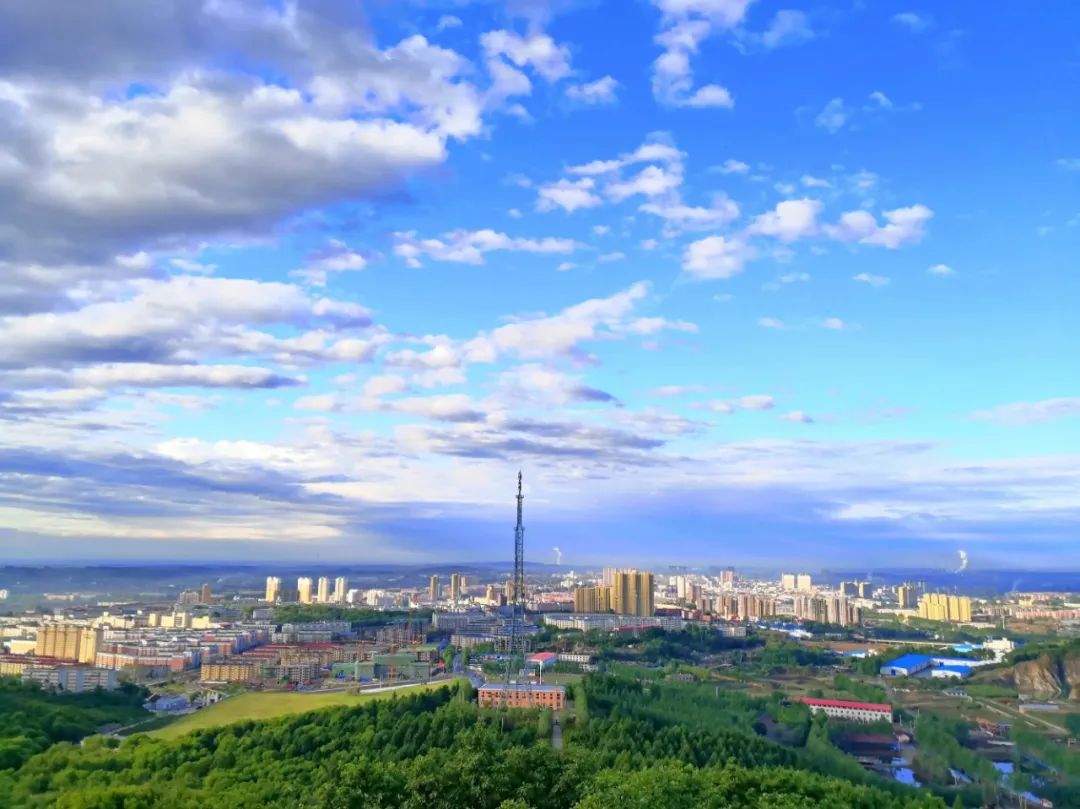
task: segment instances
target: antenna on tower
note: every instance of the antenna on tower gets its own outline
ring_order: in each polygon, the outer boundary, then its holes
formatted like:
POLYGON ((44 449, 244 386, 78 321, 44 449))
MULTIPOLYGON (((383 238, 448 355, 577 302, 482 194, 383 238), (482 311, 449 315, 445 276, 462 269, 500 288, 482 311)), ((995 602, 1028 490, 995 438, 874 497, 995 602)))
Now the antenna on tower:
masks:
POLYGON ((509 604, 511 611, 510 633, 508 648, 508 657, 505 674, 506 685, 510 684, 512 668, 518 650, 524 651, 523 625, 525 610, 525 585, 523 557, 524 553, 523 496, 523 476, 519 469, 516 500, 517 504, 517 519, 515 529, 514 567, 511 583, 511 590, 509 604))

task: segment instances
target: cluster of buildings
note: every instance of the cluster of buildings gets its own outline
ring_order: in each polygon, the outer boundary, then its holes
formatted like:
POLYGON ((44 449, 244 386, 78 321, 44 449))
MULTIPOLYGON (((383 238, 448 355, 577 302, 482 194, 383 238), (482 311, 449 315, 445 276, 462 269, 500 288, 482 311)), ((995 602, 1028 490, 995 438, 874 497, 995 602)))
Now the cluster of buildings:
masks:
POLYGON ((304 604, 318 603, 323 604, 345 604, 349 591, 347 578, 340 576, 335 578, 332 591, 329 577, 323 576, 316 581, 308 576, 298 577, 295 590, 288 590, 283 587, 282 579, 277 576, 267 576, 264 598, 267 603, 288 602, 298 602, 304 604))
MULTIPOLYGON (((492 610, 470 609, 453 612, 436 612, 431 616, 434 629, 451 632, 450 644, 464 650, 469 650, 488 646, 496 651, 506 651, 510 644, 511 622, 509 615, 497 609, 492 610)), ((531 647, 530 637, 540 631, 539 627, 529 621, 517 626, 517 632, 525 637, 523 645, 526 649, 531 647)))
POLYGON ((845 596, 815 596, 800 594, 794 598, 794 614, 797 619, 842 626, 857 625, 862 622, 862 609, 845 596))
POLYGON ((586 614, 614 613, 620 615, 638 616, 642 617, 651 616, 655 613, 655 578, 653 573, 629 569, 605 568, 600 586, 576 588, 574 592, 574 613, 586 614))
POLYGON ((811 575, 807 573, 782 573, 780 579, 780 585, 781 589, 787 592, 794 592, 809 593, 813 592, 813 584, 811 575))
POLYGON ((970 598, 966 597, 942 593, 923 594, 919 600, 918 605, 919 617, 924 619, 943 622, 958 623, 970 623, 972 619, 972 603, 970 598))
POLYGON ((971 675, 979 667, 992 664, 991 660, 978 660, 967 658, 917 654, 907 654, 884 665, 879 669, 882 677, 907 677, 963 679, 971 675))

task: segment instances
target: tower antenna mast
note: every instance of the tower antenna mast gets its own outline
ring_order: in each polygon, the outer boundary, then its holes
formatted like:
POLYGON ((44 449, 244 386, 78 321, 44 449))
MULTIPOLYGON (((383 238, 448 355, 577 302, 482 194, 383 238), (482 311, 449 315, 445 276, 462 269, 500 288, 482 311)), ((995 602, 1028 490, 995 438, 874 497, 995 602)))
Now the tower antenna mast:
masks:
POLYGON ((509 656, 505 672, 506 685, 510 684, 511 674, 516 653, 525 649, 523 627, 525 608, 524 543, 523 504, 523 476, 519 469, 516 500, 517 506, 517 517, 515 531, 514 568, 511 583, 511 589, 509 605, 511 609, 510 633, 508 650, 509 656))

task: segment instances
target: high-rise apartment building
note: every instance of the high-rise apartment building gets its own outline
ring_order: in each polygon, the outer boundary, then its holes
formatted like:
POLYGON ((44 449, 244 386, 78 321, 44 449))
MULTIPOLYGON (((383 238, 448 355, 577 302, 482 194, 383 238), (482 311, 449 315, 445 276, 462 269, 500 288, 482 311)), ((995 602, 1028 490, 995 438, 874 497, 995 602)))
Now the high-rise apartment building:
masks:
POLYGON ((437 575, 431 575, 429 579, 429 591, 428 589, 429 600, 434 603, 439 601, 441 598, 441 588, 439 578, 437 575))
POLYGON ((587 614, 604 613, 611 612, 612 606, 612 588, 603 586, 597 587, 584 587, 576 588, 574 592, 574 612, 587 614))
POLYGON ((340 576, 335 579, 333 595, 333 601, 336 603, 345 603, 348 590, 348 582, 346 577, 340 576))
POLYGON ((796 577, 796 591, 803 593, 809 593, 813 591, 812 578, 810 574, 802 573, 796 577))
POLYGON ((329 595, 330 591, 329 584, 329 577, 323 576, 318 579, 317 595, 318 602, 324 604, 329 602, 329 595))
POLYGON ((859 582, 851 581, 845 581, 840 584, 839 589, 841 596, 848 597, 854 597, 858 595, 859 589, 859 582))
POLYGON ((782 589, 786 591, 792 591, 796 590, 796 574, 792 573, 782 573, 780 583, 782 589))
POLYGON ((868 581, 861 581, 857 583, 858 587, 858 594, 859 598, 868 599, 872 596, 872 583, 868 581))
POLYGON ((958 623, 966 623, 971 621, 972 610, 970 598, 940 593, 924 594, 919 601, 919 617, 929 620, 958 623))
POLYGON ((35 655, 56 658, 61 660, 93 664, 103 638, 103 629, 71 624, 45 624, 38 631, 35 644, 35 655))
POLYGON ((485 601, 489 604, 496 604, 500 601, 499 597, 498 588, 493 584, 488 584, 486 588, 485 597, 485 601))
POLYGON ((308 577, 299 577, 297 583, 298 601, 303 604, 308 604, 312 603, 312 580, 308 577))
POLYGON ((642 616, 652 616, 654 612, 654 577, 652 573, 634 570, 617 573, 614 578, 614 586, 612 590, 612 609, 619 614, 642 616))
POLYGON ((703 604, 703 589, 701 585, 697 584, 691 584, 688 591, 686 600, 690 603, 701 609, 703 604))
POLYGON ((897 587, 897 595, 899 606, 904 609, 911 609, 918 607, 919 593, 918 589, 915 585, 909 584, 905 584, 897 587))
POLYGON ((672 577, 676 592, 677 599, 681 601, 686 601, 689 584, 688 577, 681 575, 672 577))
POLYGON ((277 601, 281 594, 281 578, 273 576, 268 576, 266 580, 265 599, 266 602, 273 603, 277 601))
POLYGON ((451 574, 450 587, 450 597, 452 601, 459 601, 462 596, 462 576, 458 573, 451 574))
POLYGON ((729 588, 734 586, 736 579, 736 575, 734 570, 731 566, 721 571, 720 576, 720 586, 724 588, 729 588))

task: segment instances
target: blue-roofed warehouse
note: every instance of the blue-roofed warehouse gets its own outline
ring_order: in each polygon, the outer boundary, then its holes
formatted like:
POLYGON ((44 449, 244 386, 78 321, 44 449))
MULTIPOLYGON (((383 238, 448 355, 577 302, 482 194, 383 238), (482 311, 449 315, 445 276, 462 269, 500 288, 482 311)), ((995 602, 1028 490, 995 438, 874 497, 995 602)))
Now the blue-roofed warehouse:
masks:
POLYGON ((972 674, 974 669, 982 665, 986 665, 988 661, 951 657, 940 657, 918 654, 907 654, 882 666, 879 671, 882 677, 935 677, 966 678, 972 674))
POLYGON ((933 666, 933 660, 929 655, 913 654, 907 654, 882 666, 880 670, 880 674, 887 677, 916 676, 929 669, 933 666))

